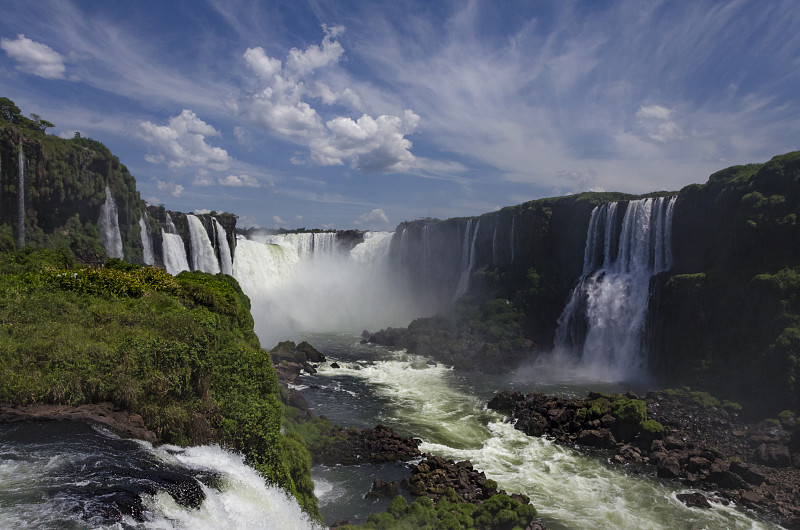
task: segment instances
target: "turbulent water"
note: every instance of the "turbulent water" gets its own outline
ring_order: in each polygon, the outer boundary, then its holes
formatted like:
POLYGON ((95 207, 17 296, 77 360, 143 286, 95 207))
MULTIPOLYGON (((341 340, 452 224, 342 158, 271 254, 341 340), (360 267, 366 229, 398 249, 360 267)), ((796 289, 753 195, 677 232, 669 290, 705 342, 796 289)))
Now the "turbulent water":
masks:
POLYGON ((278 488, 266 485, 258 473, 244 465, 242 456, 211 446, 181 448, 170 446, 153 447, 148 443, 122 439, 80 423, 66 422, 29 423, 0 425, 0 528, 77 529, 93 528, 126 529, 175 529, 198 530, 227 528, 270 529, 306 529, 315 528, 294 500, 278 488))
POLYGON ((190 270, 184 243, 180 235, 166 232, 162 229, 162 252, 165 268, 171 275, 176 275, 185 270, 190 270))
POLYGON ((337 248, 334 233, 310 234, 291 234, 261 238, 257 240, 238 239, 233 266, 233 275, 250 298, 258 335, 264 347, 270 348, 282 340, 292 339, 299 333, 315 331, 359 331, 407 324, 419 314, 415 301, 392 280, 392 270, 386 259, 392 233, 386 232, 366 232, 364 241, 347 252, 337 248))
MULTIPOLYGON (((314 335, 306 338, 342 367, 334 370, 329 363, 321 365, 318 374, 303 378, 303 392, 317 414, 324 414, 336 423, 370 426, 380 423, 392 426, 401 433, 421 438, 423 451, 458 460, 468 459, 504 489, 530 496, 544 523, 551 528, 770 528, 769 524, 757 521, 731 507, 712 501, 712 509, 705 511, 686 507, 675 497, 679 493, 690 491, 675 483, 660 480, 636 468, 610 465, 604 452, 589 453, 558 445, 544 439, 528 437, 505 422, 499 414, 486 409, 485 404, 499 389, 514 388, 526 392, 536 390, 573 397, 585 395, 587 390, 620 391, 620 387, 570 380, 530 380, 531 372, 494 376, 456 372, 440 364, 430 364, 427 358, 360 344, 355 336, 314 335)), ((358 466, 354 468, 316 466, 313 473, 323 513, 328 523, 344 519, 363 521, 368 513, 385 507, 377 502, 362 498, 376 476, 389 480, 403 476, 394 467, 358 466)))

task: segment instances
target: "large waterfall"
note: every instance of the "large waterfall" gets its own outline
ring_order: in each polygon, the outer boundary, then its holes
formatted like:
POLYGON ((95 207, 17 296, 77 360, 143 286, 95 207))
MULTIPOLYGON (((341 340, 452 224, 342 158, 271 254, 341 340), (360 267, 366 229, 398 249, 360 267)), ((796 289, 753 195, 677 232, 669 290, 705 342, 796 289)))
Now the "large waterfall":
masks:
POLYGON ((143 262, 147 265, 153 265, 155 261, 154 256, 152 242, 146 218, 146 214, 143 212, 140 218, 139 223, 143 252, 143 262))
POLYGON ((646 368, 646 358, 642 349, 651 276, 670 268, 672 263, 671 240, 672 218, 676 197, 644 199, 621 203, 608 203, 593 209, 588 229, 584 254, 583 275, 575 288, 559 320, 555 343, 556 356, 561 362, 570 357, 577 357, 580 371, 590 376, 605 380, 625 380, 643 376, 646 368))
POLYGON ((201 220, 190 213, 187 217, 189 228, 192 263, 193 270, 198 270, 209 273, 216 274, 220 272, 220 266, 215 253, 214 248, 203 224, 201 220))
POLYGON ((314 331, 355 331, 405 325, 420 314, 411 296, 393 279, 393 270, 388 263, 387 256, 392 234, 384 232, 366 232, 363 241, 348 251, 338 247, 335 233, 289 234, 238 240, 233 266, 233 274, 251 301, 257 332, 264 347, 270 348, 280 340, 293 339, 300 333, 314 331))
POLYGON ((102 206, 98 223, 101 244, 105 249, 109 257, 116 258, 123 258, 123 248, 118 219, 118 211, 109 187, 107 185, 105 189, 106 200, 102 206))

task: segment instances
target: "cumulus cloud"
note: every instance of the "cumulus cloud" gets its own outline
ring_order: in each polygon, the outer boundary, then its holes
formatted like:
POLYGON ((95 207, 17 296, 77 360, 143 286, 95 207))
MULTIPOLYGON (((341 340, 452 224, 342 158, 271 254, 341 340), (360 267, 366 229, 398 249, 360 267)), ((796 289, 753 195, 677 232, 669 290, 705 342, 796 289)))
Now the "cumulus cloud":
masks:
POLYGON ((18 62, 17 69, 41 77, 51 79, 64 79, 65 67, 62 56, 47 45, 27 39, 23 34, 19 34, 16 40, 0 39, 0 47, 12 58, 18 62))
POLYGON ((230 162, 230 158, 226 150, 209 145, 206 141, 207 136, 220 136, 219 131, 199 118, 190 110, 184 109, 180 115, 171 117, 166 125, 156 125, 149 121, 144 121, 139 124, 138 136, 154 147, 157 153, 146 156, 146 160, 152 163, 165 163, 172 168, 192 166, 199 166, 208 167, 215 170, 224 170, 230 162))
POLYGON ((154 179, 159 191, 165 192, 169 192, 173 197, 179 197, 183 194, 184 186, 173 182, 168 182, 162 181, 158 179, 154 179))
POLYGON ((241 175, 229 175, 223 178, 219 178, 218 181, 219 185, 234 187, 259 187, 259 182, 254 178, 248 175, 243 174, 241 175))
POLYGON ((636 113, 636 116, 645 130, 649 138, 662 143, 675 139, 679 139, 683 136, 683 132, 676 122, 671 119, 674 110, 658 105, 652 105, 650 106, 640 106, 636 113))
POLYGON ((335 37, 345 30, 340 25, 330 28, 323 26, 325 33, 321 45, 312 45, 303 50, 292 48, 284 61, 268 56, 262 48, 248 48, 244 54, 245 63, 260 81, 262 88, 242 95, 234 108, 253 122, 286 138, 306 146, 310 152, 307 156, 295 153, 290 160, 294 164, 303 164, 309 161, 318 165, 328 166, 349 164, 360 172, 407 172, 416 162, 411 150, 412 144, 406 137, 416 130, 421 117, 407 109, 402 116, 380 115, 376 118, 362 113, 360 118, 338 115, 323 117, 324 111, 311 105, 317 101, 329 106, 337 104, 350 109, 359 109, 363 105, 358 95, 349 87, 336 90, 316 78, 320 70, 338 63, 345 51, 335 37))
POLYGON ((355 226, 373 227, 382 228, 391 224, 383 209, 373 209, 372 211, 361 215, 358 219, 354 221, 355 226))
POLYGON ((275 227, 279 227, 285 225, 286 221, 281 218, 280 216, 276 215, 274 217, 273 215, 273 220, 275 227))
POLYGON ((207 209, 196 209, 192 211, 194 214, 199 215, 210 214, 211 212, 211 210, 207 209))

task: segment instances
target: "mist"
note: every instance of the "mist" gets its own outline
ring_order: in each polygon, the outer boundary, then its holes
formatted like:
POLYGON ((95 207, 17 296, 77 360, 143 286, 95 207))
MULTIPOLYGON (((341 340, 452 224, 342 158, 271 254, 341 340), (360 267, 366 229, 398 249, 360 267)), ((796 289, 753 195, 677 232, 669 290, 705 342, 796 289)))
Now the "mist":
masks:
POLYGON ((407 326, 413 319, 426 314, 425 308, 413 297, 388 259, 388 251, 393 232, 366 232, 363 241, 347 252, 339 249, 335 243, 335 234, 291 234, 238 240, 233 267, 233 274, 251 301, 251 309, 255 322, 255 330, 264 348, 271 348, 281 340, 293 340, 307 332, 335 332, 360 333, 363 329, 376 330, 390 326, 407 326))

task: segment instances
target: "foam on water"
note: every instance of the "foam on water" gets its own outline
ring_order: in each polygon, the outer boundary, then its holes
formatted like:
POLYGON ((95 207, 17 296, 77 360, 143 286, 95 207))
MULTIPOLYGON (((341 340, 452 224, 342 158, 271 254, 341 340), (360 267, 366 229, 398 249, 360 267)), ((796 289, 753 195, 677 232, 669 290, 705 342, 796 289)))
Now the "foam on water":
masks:
POLYGON ((543 438, 529 437, 504 421, 501 415, 486 409, 484 400, 477 396, 470 381, 440 364, 427 364, 428 358, 399 352, 387 352, 384 360, 365 362, 338 361, 339 370, 321 364, 318 376, 344 381, 348 378, 359 380, 387 404, 375 421, 384 421, 399 430, 423 439, 422 451, 457 460, 469 459, 480 470, 509 492, 518 492, 529 496, 550 528, 771 528, 732 508, 715 502, 711 510, 699 510, 686 507, 675 496, 684 490, 677 484, 657 480, 647 475, 627 472, 627 468, 609 465, 603 453, 589 454, 556 444, 543 438))

